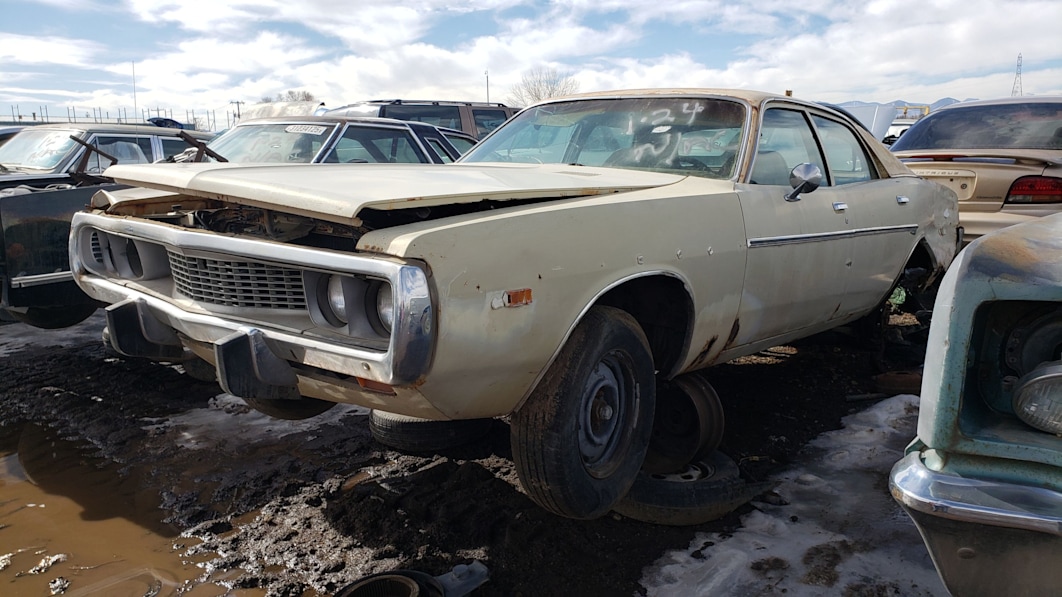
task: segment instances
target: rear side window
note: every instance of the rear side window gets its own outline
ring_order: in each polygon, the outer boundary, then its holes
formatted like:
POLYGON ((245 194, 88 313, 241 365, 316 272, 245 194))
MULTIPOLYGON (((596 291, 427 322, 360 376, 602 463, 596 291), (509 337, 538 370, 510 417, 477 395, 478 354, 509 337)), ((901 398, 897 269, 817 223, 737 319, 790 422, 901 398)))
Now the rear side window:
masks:
MULTIPOLYGON (((152 162, 152 141, 150 137, 117 136, 96 136, 93 143, 98 149, 117 159, 119 164, 142 164, 152 162)), ((89 159, 86 169, 89 172, 101 172, 111 165, 110 161, 94 152, 89 159)))
POLYGON ((473 108, 472 111, 478 138, 481 138, 499 126, 506 120, 508 116, 505 110, 499 109, 491 109, 473 108))
POLYGON ((1062 103, 1029 103, 976 106, 947 109, 932 113, 917 122, 892 145, 892 150, 1009 148, 1018 149, 1062 149, 1062 103))
POLYGON ((423 122, 437 126, 461 130, 460 106, 424 105, 386 105, 381 112, 381 116, 401 120, 423 122))
POLYGON ((330 162, 355 163, 429 163, 430 161, 417 146, 407 131, 396 129, 381 129, 350 126, 344 131, 343 135, 325 161, 330 162))
POLYGON ((818 116, 813 115, 812 118, 820 137, 832 184, 837 185, 847 184, 869 180, 874 177, 868 158, 863 148, 852 131, 841 123, 818 116))
POLYGON ((162 137, 161 140, 163 152, 163 159, 168 158, 184 151, 191 147, 191 146, 182 139, 178 138, 162 137))
POLYGON ((453 135, 446 135, 447 140, 457 149, 459 153, 463 155, 465 153, 474 146, 474 142, 466 138, 453 135))

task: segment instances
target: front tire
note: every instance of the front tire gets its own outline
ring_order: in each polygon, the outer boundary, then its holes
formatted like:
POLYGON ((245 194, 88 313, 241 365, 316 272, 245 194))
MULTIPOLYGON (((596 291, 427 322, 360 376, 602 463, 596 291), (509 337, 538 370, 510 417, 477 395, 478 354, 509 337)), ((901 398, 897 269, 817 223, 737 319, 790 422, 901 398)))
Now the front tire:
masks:
POLYGON ((385 446, 406 452, 434 452, 448 449, 470 443, 483 437, 490 429, 494 420, 489 418, 439 421, 407 416, 372 409, 369 419, 369 427, 374 439, 385 446))
POLYGON ((316 416, 334 407, 336 403, 319 399, 302 397, 294 399, 260 399, 241 397, 250 407, 262 413, 278 419, 289 420, 301 420, 316 416))
POLYGON ((98 307, 93 304, 82 304, 62 307, 30 307, 25 312, 13 311, 7 311, 12 317, 21 322, 31 326, 43 329, 59 329, 73 326, 84 321, 94 313, 98 307))
POLYGON ((511 442, 514 461, 521 483, 531 499, 545 509, 564 517, 579 519, 592 519, 606 514, 632 486, 644 459, 652 428, 655 405, 655 375, 652 355, 645 334, 631 315, 616 308, 599 306, 591 309, 577 326, 554 362, 526 402, 511 417, 511 442))

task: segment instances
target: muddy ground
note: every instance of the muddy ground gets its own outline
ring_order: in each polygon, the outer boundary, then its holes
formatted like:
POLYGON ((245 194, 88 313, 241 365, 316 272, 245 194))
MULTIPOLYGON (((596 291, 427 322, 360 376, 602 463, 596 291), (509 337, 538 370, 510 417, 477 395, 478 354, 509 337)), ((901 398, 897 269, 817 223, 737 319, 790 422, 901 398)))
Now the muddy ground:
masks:
MULTIPOLYGON (((520 490, 510 456, 508 424, 497 420, 485 440, 441 454, 411 455, 388 450, 371 439, 365 414, 353 413, 317 428, 294 432, 283 424, 251 441, 238 436, 189 439, 164 422, 208 405, 220 393, 217 385, 196 381, 170 366, 117 356, 95 340, 60 349, 37 345, 0 358, 0 450, 11 451, 26 428, 42 428, 86 444, 85 453, 121 464, 121 472, 157 502, 162 523, 185 535, 175 540, 186 556, 205 563, 205 573, 193 585, 214 584, 229 588, 257 588, 267 595, 324 595, 368 574, 406 567, 439 576, 458 564, 479 560, 490 569, 490 581, 475 591, 474 596, 549 595, 628 595, 646 593, 639 583, 643 569, 669 550, 686 548, 696 532, 732 530, 749 505, 718 521, 685 528, 653 526, 612 514, 591 522, 561 519, 536 507, 520 490), (210 449, 188 449, 188 441, 208 441, 210 449)), ((721 450, 738 461, 746 479, 761 480, 790 461, 810 438, 840 425, 840 418, 868 405, 866 394, 877 393, 874 376, 888 369, 915 369, 922 358, 917 335, 913 346, 888 345, 888 351, 843 329, 713 368, 707 375, 724 401, 727 429, 721 450)), ((244 408, 237 402, 223 402, 229 410, 244 408)))

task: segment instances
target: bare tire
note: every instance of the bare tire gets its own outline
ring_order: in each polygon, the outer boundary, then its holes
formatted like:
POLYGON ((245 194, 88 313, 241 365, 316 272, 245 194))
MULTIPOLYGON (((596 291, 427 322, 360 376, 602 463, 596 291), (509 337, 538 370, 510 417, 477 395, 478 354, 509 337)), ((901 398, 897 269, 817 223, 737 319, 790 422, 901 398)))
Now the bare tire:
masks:
POLYGON ((681 472, 669 474, 649 474, 644 472, 639 475, 627 495, 615 505, 614 510, 626 517, 648 523, 676 526, 696 525, 720 518, 772 487, 773 483, 748 483, 740 478, 737 466, 730 458, 719 452, 714 452, 705 459, 688 465, 681 472))
POLYGON ((688 463, 700 461, 716 450, 721 442, 724 430, 724 413, 720 399, 710 384, 700 375, 694 373, 680 376, 670 381, 658 384, 653 432, 642 470, 648 473, 670 473, 683 470, 688 463))
POLYGON ((84 304, 61 307, 29 307, 26 312, 8 311, 11 316, 21 322, 34 327, 45 329, 59 329, 73 326, 85 320, 97 310, 97 306, 92 304, 84 304))
POLYGON ((629 489, 640 469, 649 442, 655 406, 655 381, 652 355, 645 335, 633 317, 618 308, 593 307, 575 328, 557 358, 526 402, 511 417, 511 442, 514 461, 521 483, 531 499, 547 510, 567 518, 590 519, 606 514, 629 489))
POLYGON ((196 380, 206 382, 217 382, 217 376, 216 367, 209 362, 197 356, 193 356, 187 360, 180 362, 185 374, 196 380))
POLYGON ((401 451, 412 452, 432 452, 460 446, 482 438, 490 430, 494 419, 472 419, 439 421, 401 415, 377 410, 373 410, 370 414, 369 422, 370 430, 374 439, 384 445, 401 451))
POLYGON ((262 413, 278 419, 291 420, 298 420, 310 418, 319 415, 333 407, 336 403, 313 398, 302 397, 295 399, 260 399, 241 397, 249 406, 262 413))

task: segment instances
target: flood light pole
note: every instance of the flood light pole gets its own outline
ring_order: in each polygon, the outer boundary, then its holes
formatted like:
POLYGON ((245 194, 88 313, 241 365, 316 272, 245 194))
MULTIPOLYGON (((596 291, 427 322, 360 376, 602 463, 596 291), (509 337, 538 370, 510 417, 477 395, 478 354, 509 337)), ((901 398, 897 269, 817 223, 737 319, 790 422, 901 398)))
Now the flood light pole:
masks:
POLYGON ((486 78, 486 100, 488 104, 490 102, 489 95, 489 71, 485 69, 484 73, 486 78))

